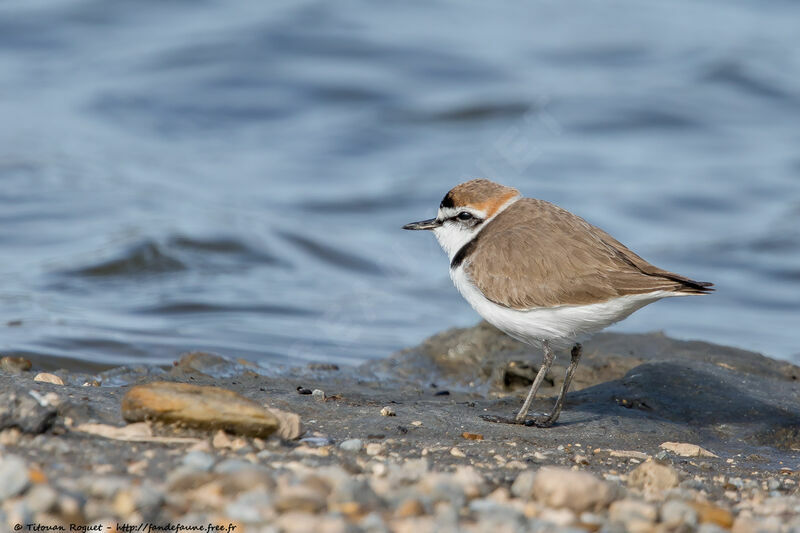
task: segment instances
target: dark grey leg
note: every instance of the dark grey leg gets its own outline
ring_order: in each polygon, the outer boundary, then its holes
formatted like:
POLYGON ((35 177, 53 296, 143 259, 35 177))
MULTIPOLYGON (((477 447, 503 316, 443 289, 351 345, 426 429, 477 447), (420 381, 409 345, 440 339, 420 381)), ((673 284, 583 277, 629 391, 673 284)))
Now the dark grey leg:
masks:
POLYGON ((549 371, 554 360, 554 355, 547 340, 543 341, 543 362, 537 374, 529 392, 520 410, 514 419, 518 423, 524 423, 529 409, 533 399, 541 384, 547 372, 549 371))
POLYGON ((573 376, 582 355, 582 345, 576 342, 571 351, 571 360, 566 372, 564 382, 558 396, 552 412, 548 415, 536 417, 533 422, 538 427, 550 427, 556 422, 562 409, 565 396, 568 390, 573 376))

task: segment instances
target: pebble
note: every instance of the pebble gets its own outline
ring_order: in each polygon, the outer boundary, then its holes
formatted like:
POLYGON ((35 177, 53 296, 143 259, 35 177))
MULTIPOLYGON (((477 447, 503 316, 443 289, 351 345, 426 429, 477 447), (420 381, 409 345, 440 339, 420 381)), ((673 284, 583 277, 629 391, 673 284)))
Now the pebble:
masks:
POLYGON ((25 500, 27 508, 33 513, 43 513, 51 511, 56 505, 58 501, 58 493, 48 485, 44 484, 37 484, 32 486, 26 495, 25 500))
POLYGON ((28 486, 30 482, 29 471, 25 461, 20 456, 8 454, 0 457, 0 502, 16 496, 24 491, 28 486))
POLYGON ((658 515, 658 509, 653 505, 639 500, 629 499, 624 499, 613 502, 609 508, 609 519, 613 522, 618 522, 624 524, 629 524, 633 522, 648 524, 656 522, 658 515))
POLYGON ((279 422, 273 414, 255 402, 232 391, 217 387, 168 382, 155 382, 144 385, 133 386, 124 396, 122 402, 122 413, 125 420, 132 422, 155 420, 167 423, 175 423, 206 430, 224 430, 232 433, 255 437, 267 437, 278 429, 279 422))
POLYGON ((232 438, 226 431, 219 429, 214 435, 212 439, 212 447, 220 449, 224 448, 227 449, 238 450, 247 446, 247 442, 241 438, 232 438))
POLYGON ((732 513, 728 510, 706 502, 695 501, 689 503, 696 512, 700 523, 709 523, 717 525, 723 528, 729 529, 733 524, 734 519, 732 513))
POLYGON ((363 447, 363 443, 360 439, 355 438, 349 439, 342 441, 339 445, 340 449, 349 452, 359 452, 363 447))
POLYGON ((604 508, 614 499, 615 492, 609 484, 586 472, 553 467, 542 467, 535 476, 532 487, 532 495, 534 499, 551 507, 560 508, 565 507, 577 513, 604 508))
POLYGON ((40 372, 34 377, 34 381, 39 382, 43 382, 58 385, 64 385, 63 379, 53 373, 40 372))
POLYGON ((366 445, 366 452, 368 456, 373 456, 381 454, 384 450, 384 445, 380 443, 373 442, 366 445))
POLYGON ((670 500, 662 505, 660 513, 661 520, 667 528, 677 527, 683 524, 687 524, 692 527, 697 525, 698 519, 696 511, 688 503, 677 500, 670 500))
MULTIPOLYGON (((276 435, 285 440, 298 440, 305 432, 300 416, 294 413, 274 408, 269 408, 269 411, 277 418, 279 425, 276 435)), ((260 441, 263 445, 263 440, 256 438, 253 441, 260 441)))
POLYGON ((418 498, 411 498, 403 501, 396 509, 394 515, 398 518, 405 518, 421 516, 425 514, 425 508, 418 498))
POLYGON ((214 467, 214 472, 222 474, 235 474, 253 469, 256 467, 250 462, 245 460, 234 458, 230 458, 222 461, 214 467))
POLYGON ((466 457, 466 455, 463 451, 456 447, 452 447, 449 452, 450 454, 451 455, 455 457, 462 458, 466 457))
POLYGON ((324 509, 327 505, 326 501, 327 495, 324 491, 315 486, 297 484, 282 488, 279 492, 278 496, 275 502, 275 508, 280 513, 293 512, 316 513, 324 509))
POLYGON ((202 472, 206 472, 210 471, 216 461, 216 457, 208 453, 200 451, 191 451, 184 456, 181 463, 192 470, 202 472))
POLYGON ((536 475, 535 471, 531 470, 526 470, 519 473, 516 478, 511 487, 511 492, 513 496, 527 500, 533 497, 533 485, 536 475))
POLYGON ((381 416, 396 416, 396 413, 392 407, 386 406, 382 408, 380 412, 381 416))
POLYGON ((560 508, 558 509, 545 509, 540 513, 538 518, 546 522, 548 522, 561 527, 567 527, 576 523, 576 516, 574 512, 567 508, 560 508))
POLYGON ((650 492, 663 491, 678 486, 680 479, 678 472, 672 466, 661 464, 652 460, 648 460, 637 467, 628 475, 628 486, 650 492))
POLYGON ((18 374, 28 371, 32 368, 32 364, 28 359, 21 357, 5 356, 0 359, 0 371, 6 372, 12 374, 18 374))
POLYGON ((326 395, 324 391, 320 389, 314 389, 312 392, 312 398, 313 398, 318 401, 325 401, 326 397, 326 395))

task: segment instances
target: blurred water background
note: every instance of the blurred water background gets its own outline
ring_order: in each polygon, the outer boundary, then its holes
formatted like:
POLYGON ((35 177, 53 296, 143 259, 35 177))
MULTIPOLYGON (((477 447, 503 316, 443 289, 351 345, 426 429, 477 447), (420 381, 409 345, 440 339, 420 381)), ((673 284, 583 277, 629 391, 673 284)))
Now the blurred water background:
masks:
POLYGON ((476 323, 478 317, 450 284, 446 259, 431 235, 400 231, 401 224, 433 215, 443 194, 459 181, 482 175, 554 202, 599 225, 658 266, 718 285, 713 297, 660 301, 613 328, 622 331, 662 331, 679 338, 709 340, 800 361, 800 3, 786 1, 568 2, 279 2, 48 0, 4 0, 0 12, 0 351, 63 364, 167 363, 185 350, 208 350, 264 362, 328 361, 346 363, 383 357, 442 329, 476 323))

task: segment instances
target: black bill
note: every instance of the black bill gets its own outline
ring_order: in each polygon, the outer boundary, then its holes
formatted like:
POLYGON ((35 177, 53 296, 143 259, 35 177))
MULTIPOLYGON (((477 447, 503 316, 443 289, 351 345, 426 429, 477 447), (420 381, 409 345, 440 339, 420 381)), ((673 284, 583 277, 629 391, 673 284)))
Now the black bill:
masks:
POLYGON ((415 222, 410 223, 403 226, 403 229, 410 230, 431 230, 441 226, 443 224, 435 218, 431 219, 415 222))

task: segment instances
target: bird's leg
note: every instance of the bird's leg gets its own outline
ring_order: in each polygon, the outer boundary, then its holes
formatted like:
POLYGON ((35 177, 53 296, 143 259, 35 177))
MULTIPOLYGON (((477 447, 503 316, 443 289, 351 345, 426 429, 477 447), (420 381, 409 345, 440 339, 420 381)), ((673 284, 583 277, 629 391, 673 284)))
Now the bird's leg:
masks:
POLYGON ((534 418, 534 424, 538 427, 550 427, 555 423, 559 416, 563 406, 564 399, 570 385, 573 376, 582 355, 582 345, 576 342, 571 351, 571 360, 566 372, 564 381, 552 412, 548 415, 534 418))
POLYGON ((514 419, 518 423, 524 423, 527 414, 533 399, 540 386, 543 381, 546 374, 549 370, 554 360, 554 355, 546 339, 543 343, 543 362, 539 369, 529 392, 520 410, 514 419))

